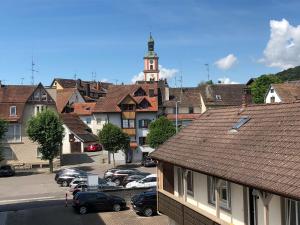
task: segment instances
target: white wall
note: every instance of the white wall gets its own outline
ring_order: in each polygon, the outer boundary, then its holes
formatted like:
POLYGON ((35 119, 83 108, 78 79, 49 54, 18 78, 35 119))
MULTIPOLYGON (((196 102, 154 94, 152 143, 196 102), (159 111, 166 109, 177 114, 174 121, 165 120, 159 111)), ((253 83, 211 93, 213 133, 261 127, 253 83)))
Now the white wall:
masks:
POLYGON ((136 138, 137 136, 136 140, 138 141, 139 137, 146 137, 149 131, 149 129, 147 128, 139 128, 139 120, 147 119, 152 121, 156 120, 156 113, 154 112, 155 113, 147 112, 137 112, 136 117, 136 121, 137 133, 136 138))
POLYGON ((273 89, 272 85, 270 89, 269 89, 267 94, 265 98, 265 103, 271 103, 271 97, 275 97, 275 102, 281 102, 281 100, 277 93, 276 93, 275 89, 273 89), (271 93, 271 89, 275 90, 273 91, 275 92, 271 93))

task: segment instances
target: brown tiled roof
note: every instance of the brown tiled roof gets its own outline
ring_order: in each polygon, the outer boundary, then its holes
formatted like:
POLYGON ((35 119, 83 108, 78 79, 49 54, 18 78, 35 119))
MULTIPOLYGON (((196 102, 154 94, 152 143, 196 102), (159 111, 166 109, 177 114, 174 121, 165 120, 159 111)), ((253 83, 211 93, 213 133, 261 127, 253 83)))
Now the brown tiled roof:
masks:
POLYGON ((291 83, 286 83, 276 84, 272 84, 272 86, 277 94, 281 100, 281 101, 286 103, 295 101, 300 100, 300 83, 298 82, 293 82, 291 83))
POLYGON ((90 128, 80 119, 78 115, 71 113, 63 113, 65 114, 60 114, 61 117, 63 122, 74 135, 84 142, 96 142, 97 140, 97 136, 93 134, 92 133, 90 128))
MULTIPOLYGON (((190 114, 186 113, 188 114, 178 114, 178 120, 193 120, 198 118, 201 114, 199 113, 190 114)), ((169 114, 168 113, 167 118, 170 120, 176 120, 176 114, 169 114)))
POLYGON ((238 107, 211 109, 206 112, 188 126, 182 129, 178 134, 171 138, 158 148, 152 155, 154 158, 187 168, 202 173, 222 178, 237 183, 300 200, 300 103, 294 103, 292 104, 277 104, 255 105, 247 107, 243 110, 238 107), (234 131, 232 128, 242 116, 247 116, 251 119, 238 129, 234 131))
POLYGON ((33 93, 37 86, 22 85, 2 85, 0 88, 0 118, 5 120, 8 121, 17 121, 22 118, 23 111, 26 103, 29 98, 33 93), (17 116, 12 117, 10 115, 10 106, 16 106, 17 113, 16 111, 17 116))
POLYGON ((212 85, 204 85, 200 86, 200 91, 204 101, 205 105, 209 107, 218 106, 238 106, 242 105, 243 96, 246 85, 242 84, 214 84, 212 85), (217 99, 217 95, 221 97, 221 99, 217 99))
POLYGON ((74 88, 67 88, 63 89, 57 90, 56 99, 56 104, 58 112, 61 113, 68 103, 72 95, 75 93, 76 89, 74 88))
POLYGON ((135 97, 134 94, 140 87, 145 91, 148 96, 144 96, 143 98, 145 98, 151 105, 151 106, 145 109, 137 109, 137 111, 157 111, 158 109, 157 94, 157 84, 155 83, 149 83, 148 84, 144 84, 122 85, 112 85, 108 88, 106 97, 102 98, 98 100, 94 110, 94 112, 121 112, 121 110, 119 106, 118 105, 126 96, 130 95, 136 102, 140 101, 141 103, 141 96, 139 96, 135 97), (149 89, 154 89, 154 93, 155 97, 149 97, 149 89))
POLYGON ((185 107, 194 107, 198 106, 199 107, 201 106, 200 89, 196 87, 188 87, 182 88, 182 90, 181 92, 181 88, 169 88, 169 101, 165 101, 164 104, 165 107, 175 107, 176 103, 176 101, 180 101, 181 99, 180 106, 185 107))
POLYGON ((74 113, 77 113, 75 114, 83 116, 86 115, 92 115, 92 113, 96 104, 96 102, 91 102, 87 103, 74 103, 73 105, 74 113))

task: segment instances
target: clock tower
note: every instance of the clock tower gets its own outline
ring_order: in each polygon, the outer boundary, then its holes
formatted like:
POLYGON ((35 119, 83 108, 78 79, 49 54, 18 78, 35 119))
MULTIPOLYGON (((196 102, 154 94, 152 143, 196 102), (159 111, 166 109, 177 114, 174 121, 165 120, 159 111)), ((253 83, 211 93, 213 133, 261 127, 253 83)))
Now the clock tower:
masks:
POLYGON ((148 51, 144 58, 144 80, 147 81, 158 81, 159 79, 159 68, 158 61, 159 57, 157 55, 154 50, 154 40, 152 37, 151 32, 150 35, 148 42, 148 51))

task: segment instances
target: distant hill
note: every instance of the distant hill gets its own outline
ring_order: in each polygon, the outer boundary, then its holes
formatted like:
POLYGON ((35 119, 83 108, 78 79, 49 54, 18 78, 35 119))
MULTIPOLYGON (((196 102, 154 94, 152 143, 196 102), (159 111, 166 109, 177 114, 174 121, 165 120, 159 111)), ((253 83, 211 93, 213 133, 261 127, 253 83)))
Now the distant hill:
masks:
POLYGON ((275 74, 264 74, 256 78, 252 84, 251 85, 251 90, 254 103, 263 103, 264 101, 264 96, 268 89, 271 83, 282 83, 288 81, 300 80, 300 66, 296 66, 298 67, 291 68, 275 74))

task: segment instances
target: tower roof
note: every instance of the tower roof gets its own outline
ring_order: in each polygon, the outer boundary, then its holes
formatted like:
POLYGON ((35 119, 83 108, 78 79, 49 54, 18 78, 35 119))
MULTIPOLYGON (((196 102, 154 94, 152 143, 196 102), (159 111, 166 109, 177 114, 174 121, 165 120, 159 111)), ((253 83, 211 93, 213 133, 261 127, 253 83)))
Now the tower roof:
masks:
POLYGON ((148 41, 148 51, 146 55, 145 56, 145 57, 149 57, 153 58, 158 56, 157 55, 154 50, 154 40, 150 31, 150 35, 148 41))

